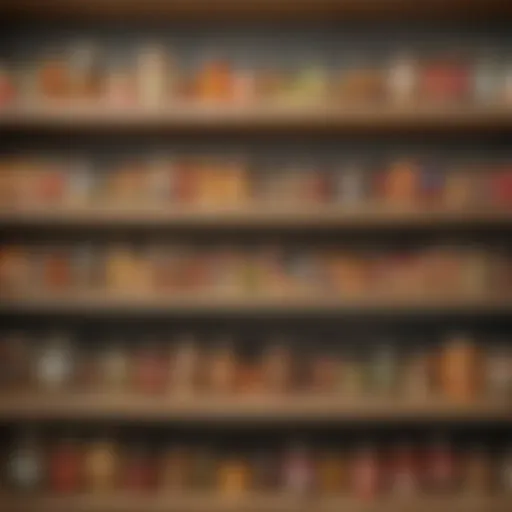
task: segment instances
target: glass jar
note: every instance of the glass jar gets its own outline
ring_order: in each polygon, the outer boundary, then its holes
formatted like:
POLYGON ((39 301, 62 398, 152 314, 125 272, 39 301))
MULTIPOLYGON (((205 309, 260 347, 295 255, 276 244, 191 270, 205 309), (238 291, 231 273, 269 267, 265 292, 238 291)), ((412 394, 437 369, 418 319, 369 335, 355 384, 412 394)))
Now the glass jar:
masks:
POLYGON ((123 457, 122 472, 123 470, 122 484, 124 489, 130 492, 142 492, 151 490, 154 486, 156 482, 156 474, 154 461, 151 452, 148 447, 142 444, 137 444, 128 447, 123 457))
POLYGON ((311 372, 312 389, 306 390, 324 394, 332 394, 336 389, 337 383, 339 359, 333 354, 324 354, 313 357, 311 372))
POLYGON ((35 364, 35 372, 37 384, 45 390, 64 391, 71 382, 75 368, 74 351, 69 339, 66 335, 59 333, 54 333, 45 342, 39 350, 35 364))
POLYGON ((98 99, 100 91, 99 60, 99 54, 98 49, 92 42, 82 41, 74 44, 70 49, 69 64, 69 85, 71 98, 78 101, 98 99))
POLYGON ((142 47, 139 52, 137 60, 137 85, 139 102, 144 106, 153 107, 161 106, 167 98, 168 86, 167 80, 169 75, 167 56, 165 50, 162 46, 155 44, 150 44, 142 47))
POLYGON ((403 378, 401 384, 401 390, 405 396, 413 400, 426 400, 433 391, 432 385, 431 364, 430 354, 427 349, 421 347, 417 347, 409 352, 403 362, 403 378))
POLYGON ((217 474, 219 466, 215 452, 209 448, 201 447, 197 447, 192 454, 191 469, 191 485, 194 490, 201 491, 212 491, 214 488, 214 484, 218 481, 217 474))
POLYGON ((107 341, 100 351, 98 361, 98 369, 100 385, 103 391, 107 392, 116 392, 125 391, 128 383, 129 367, 129 359, 127 347, 120 342, 115 341, 107 341))
POLYGON ((321 452, 316 464, 317 476, 317 488, 322 496, 329 496, 338 495, 342 493, 344 489, 344 480, 346 476, 346 468, 342 454, 334 450, 321 452))
POLYGON ((505 451, 502 457, 500 465, 500 481, 502 490, 508 495, 512 495, 512 446, 509 446, 505 451))
POLYGON ((162 465, 160 483, 162 490, 170 492, 182 492, 187 490, 191 483, 191 454, 189 450, 182 446, 174 446, 167 449, 164 454, 162 465))
POLYGON ((229 457, 220 464, 219 471, 219 479, 218 486, 223 496, 230 497, 238 497, 247 492, 250 486, 250 469, 246 461, 239 457, 229 457))
POLYGON ((474 101, 479 104, 487 105, 499 102, 499 88, 500 74, 499 65, 492 51, 480 53, 475 62, 472 72, 472 89, 474 101))
POLYGON ((396 351, 392 345, 384 340, 374 347, 371 353, 369 362, 370 366, 369 383, 369 388, 373 394, 380 395, 390 395, 396 392, 398 377, 399 366, 396 351))
POLYGON ((261 451, 255 454, 252 465, 253 469, 253 487, 256 492, 273 492, 278 488, 279 482, 279 468, 278 459, 275 454, 270 452, 261 451))
POLYGON ((357 498, 365 501, 374 499, 379 492, 381 483, 380 481, 379 460, 376 450, 370 445, 363 445, 356 450, 353 456, 351 464, 351 488, 353 495, 357 498))
POLYGON ((50 458, 49 479, 49 486, 52 492, 59 494, 79 492, 81 485, 83 455, 77 440, 70 438, 66 438, 56 443, 52 449, 50 458))
POLYGON ((12 332, 6 334, 0 342, 0 382, 2 389, 20 389, 26 386, 29 382, 31 361, 28 341, 26 336, 20 332, 12 332))
POLYGON ((402 54, 395 57, 388 67, 387 88, 388 96, 394 104, 410 104, 416 97, 418 81, 418 64, 414 58, 410 55, 402 54))
POLYGON ((415 451, 411 444, 404 442, 400 442, 393 450, 391 456, 390 478, 389 485, 391 493, 396 496, 403 497, 409 497, 417 495, 420 491, 420 487, 418 462, 415 451))
POLYGON ((262 371, 265 389, 267 393, 282 393, 288 391, 290 387, 292 374, 292 365, 291 354, 288 347, 280 342, 273 342, 265 351, 262 360, 262 371))
POLYGON ((496 345, 487 349, 485 359, 485 373, 486 391, 488 396, 502 400, 510 400, 512 397, 512 352, 508 346, 504 345, 496 345))
POLYGON ((295 495, 302 495, 307 494, 313 490, 313 472, 312 461, 309 453, 305 445, 296 442, 287 449, 284 457, 283 472, 283 485, 285 492, 295 495))
POLYGON ((456 463, 455 455, 451 447, 445 439, 439 438, 430 443, 426 453, 426 481, 429 491, 433 493, 452 493, 456 488, 458 477, 458 470, 456 463))
POLYGON ((112 441, 108 439, 100 439, 92 442, 86 447, 84 464, 84 468, 86 485, 89 491, 102 493, 112 491, 116 485, 117 477, 117 473, 119 469, 118 453, 116 444, 112 441))
POLYGON ((467 493, 474 495, 484 495, 489 493, 493 484, 493 477, 492 462, 489 452, 482 446, 478 445, 470 448, 464 461, 464 473, 463 477, 464 489, 467 493))
POLYGON ((14 79, 10 70, 2 63, 0 63, 0 107, 7 105, 13 102, 17 95, 17 90, 14 79))
POLYGON ((145 341, 136 351, 134 355, 133 367, 133 386, 136 391, 151 394, 164 392, 168 384, 169 370, 169 359, 162 347, 155 343, 145 341))
POLYGON ((175 342, 176 346, 172 349, 170 376, 170 389, 173 394, 180 395, 189 395, 196 390, 201 380, 202 360, 195 338, 191 336, 183 336, 175 342))
POLYGON ((21 492, 32 492, 41 488, 44 473, 43 465, 43 457, 41 448, 39 442, 32 432, 25 433, 16 443, 10 452, 8 460, 8 473, 9 481, 13 488, 21 492))
POLYGON ((226 393, 233 392, 235 383, 237 364, 232 343, 230 342, 222 342, 213 352, 210 356, 209 366, 210 368, 210 375, 208 384, 208 388, 215 393, 226 393))

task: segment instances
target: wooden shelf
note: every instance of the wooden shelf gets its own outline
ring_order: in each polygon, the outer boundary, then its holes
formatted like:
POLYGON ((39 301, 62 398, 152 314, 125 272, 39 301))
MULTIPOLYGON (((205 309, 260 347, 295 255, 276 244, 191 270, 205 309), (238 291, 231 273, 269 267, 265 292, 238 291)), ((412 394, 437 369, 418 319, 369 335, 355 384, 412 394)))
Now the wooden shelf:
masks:
POLYGON ((204 394, 180 397, 165 393, 153 396, 145 394, 129 393, 82 392, 66 393, 58 392, 43 394, 33 391, 19 391, 0 394, 0 421, 117 420, 141 422, 170 421, 176 422, 203 421, 211 422, 226 421, 274 424, 293 421, 310 422, 349 422, 353 421, 412 422, 432 421, 493 422, 512 421, 512 403, 489 399, 483 399, 468 403, 460 403, 442 399, 388 398, 379 396, 360 398, 340 397, 317 394, 285 395, 243 394, 226 397, 204 394))
POLYGON ((210 131, 218 132, 231 131, 280 131, 284 130, 313 131, 337 130, 342 131, 428 131, 469 130, 512 130, 512 107, 487 107, 443 105, 420 105, 408 108, 400 108, 387 105, 368 105, 359 107, 349 106, 315 105, 300 107, 264 104, 251 107, 190 105, 182 104, 150 110, 136 107, 115 109, 100 104, 67 106, 59 105, 5 107, 0 112, 0 129, 19 130, 64 130, 68 131, 95 130, 135 130, 210 131))
POLYGON ((310 227, 321 229, 335 228, 352 229, 363 229, 382 228, 394 230, 398 228, 427 229, 446 227, 512 227, 512 210, 483 209, 477 210, 448 210, 441 208, 425 210, 424 208, 391 208, 374 206, 348 207, 334 205, 293 207, 282 207, 270 205, 224 208, 194 206, 190 207, 171 207, 146 205, 125 207, 112 205, 108 206, 100 203, 87 206, 74 206, 64 204, 53 206, 0 207, 0 225, 19 227, 23 226, 100 227, 136 227, 167 226, 191 228, 281 228, 298 230, 310 227))
POLYGON ((198 493, 179 495, 154 492, 146 496, 135 493, 124 492, 112 495, 95 495, 51 497, 47 496, 21 496, 16 498, 0 497, 0 509, 4 512, 182 512, 237 512, 241 511, 268 512, 291 512, 298 510, 312 512, 337 512, 341 510, 345 512, 430 512, 434 509, 438 512, 510 512, 510 498, 505 496, 479 498, 474 496, 455 498, 438 498, 394 499, 379 499, 368 502, 345 498, 318 498, 313 495, 297 497, 281 496, 267 496, 258 494, 242 497, 222 497, 198 493))
POLYGON ((44 0, 2 0, 0 11, 4 16, 27 19, 58 19, 95 20, 110 19, 125 20, 129 19, 176 20, 213 20, 217 21, 236 20, 282 20, 355 19, 416 19, 420 20, 459 19, 479 20, 492 18, 499 19, 511 16, 510 2, 497 0, 325 0, 282 0, 278 2, 271 0, 218 0, 213 3, 207 0, 146 0, 142 2, 138 0, 44 0))
POLYGON ((67 293, 35 292, 18 296, 0 296, 0 313, 42 313, 47 314, 72 313, 102 315, 112 313, 186 315, 209 314, 218 315, 261 315, 347 314, 422 315, 436 314, 512 314, 512 297, 494 296, 451 296, 425 297, 410 295, 398 297, 386 295, 361 296, 341 298, 305 295, 301 296, 279 296, 235 294, 231 295, 207 293, 179 294, 175 296, 146 293, 142 290, 137 290, 136 295, 132 293, 114 293, 101 291, 67 293))

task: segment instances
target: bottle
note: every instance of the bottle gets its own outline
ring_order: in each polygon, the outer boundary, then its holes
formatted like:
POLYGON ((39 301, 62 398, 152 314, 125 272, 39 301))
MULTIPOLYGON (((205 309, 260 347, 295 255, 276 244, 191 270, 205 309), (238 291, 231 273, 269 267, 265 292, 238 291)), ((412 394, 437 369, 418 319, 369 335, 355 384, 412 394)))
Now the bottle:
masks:
POLYGON ((374 499, 379 492, 381 483, 380 481, 379 460, 376 450, 370 445, 364 444, 357 448, 356 452, 354 453, 351 465, 351 483, 352 491, 355 497, 361 500, 366 501, 374 499))
POLYGON ((464 461, 464 472, 463 477, 464 489, 468 494, 480 496, 488 494, 491 490, 494 478, 492 467, 492 462, 490 455, 482 445, 477 445, 469 448, 464 461))
POLYGON ((119 469, 118 452, 116 444, 108 438, 93 440, 86 448, 84 464, 85 480, 88 490, 95 493, 102 493, 114 490, 116 482, 117 472, 119 469))
POLYGON ((139 101, 143 106, 152 108, 160 106, 165 102, 169 85, 167 81, 169 73, 168 67, 167 56, 165 50, 162 46, 155 44, 150 44, 142 47, 138 55, 137 62, 137 85, 139 101))
POLYGON ((282 393, 289 391, 291 382, 292 364, 291 355, 289 349, 283 342, 275 341, 265 350, 262 360, 262 370, 265 389, 267 393, 282 393))
POLYGON ((152 454, 148 447, 143 444, 135 444, 126 449, 123 459, 122 472, 123 470, 122 482, 123 488, 130 492, 146 492, 151 490, 154 486, 156 482, 156 477, 155 466, 152 454))
POLYGON ((201 355, 198 349, 195 338, 189 335, 185 335, 176 341, 172 351, 170 375, 170 392, 179 396, 187 396, 196 391, 199 383, 202 366, 201 355))
POLYGON ((37 356, 35 372, 38 385, 47 390, 64 391, 71 381, 75 366, 73 349, 67 335, 60 333, 53 333, 46 341, 40 349, 37 356))
POLYGON ((129 367, 129 359, 127 349, 121 342, 114 340, 108 340, 100 351, 98 361, 98 370, 101 389, 107 392, 118 392, 125 391, 128 383, 129 367))
POLYGON ((283 485, 285 492, 295 495, 302 496, 311 492, 313 488, 313 473, 312 462, 308 451, 305 445, 299 442, 296 442, 289 446, 285 454, 283 470, 283 485))
POLYGON ((52 492, 58 494, 68 494, 77 492, 81 489, 82 479, 83 454, 75 438, 66 437, 55 444, 52 449, 50 458, 49 477, 49 486, 52 492))
POLYGON ((186 491, 191 484, 191 453, 185 446, 175 445, 167 448, 164 453, 161 471, 160 484, 161 489, 167 492, 172 492, 176 493, 186 491))
POLYGON ((10 453, 8 460, 8 473, 9 481, 13 487, 17 491, 25 493, 35 491, 41 488, 43 479, 43 457, 39 442, 33 432, 24 432, 20 439, 16 443, 10 453))
POLYGON ((417 63, 411 55, 398 55, 388 67, 387 88, 388 96, 394 104, 410 104, 416 97, 418 77, 418 67, 417 63))
POLYGON ((508 401, 512 398, 512 353, 508 346, 494 346, 487 349, 485 359, 485 373, 486 391, 489 398, 508 401))
POLYGON ((420 482, 418 476, 418 462, 416 454, 411 444, 407 442, 402 441, 394 447, 391 458, 390 477, 389 485, 391 493, 396 496, 402 497, 412 497, 418 494, 420 490, 420 482))

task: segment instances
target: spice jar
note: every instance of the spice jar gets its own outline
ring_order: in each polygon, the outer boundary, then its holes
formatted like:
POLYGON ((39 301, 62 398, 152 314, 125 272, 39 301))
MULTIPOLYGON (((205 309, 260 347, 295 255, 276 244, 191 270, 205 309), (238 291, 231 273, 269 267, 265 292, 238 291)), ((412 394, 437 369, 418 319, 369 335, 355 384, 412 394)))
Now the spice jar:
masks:
POLYGON ((490 455, 483 446, 478 445, 470 448, 464 461, 464 470, 463 479, 464 489, 467 493, 477 495, 483 495, 490 492, 494 478, 493 479, 492 461, 490 455))
POLYGON ((259 451, 254 457, 252 466, 253 470, 253 487, 256 492, 271 492, 276 490, 280 482, 279 473, 279 466, 277 457, 275 453, 263 451, 259 451))
POLYGON ((105 77, 104 92, 105 101, 110 108, 115 107, 133 107, 137 100, 137 96, 136 77, 129 65, 119 61, 115 61, 110 63, 106 69, 105 77))
POLYGON ((213 490, 216 479, 216 474, 218 470, 218 463, 215 452, 210 449, 202 447, 198 447, 193 452, 191 460, 191 485, 194 490, 201 491, 209 491, 213 490))
POLYGON ((339 390, 343 396, 353 398, 358 397, 364 393, 366 386, 367 380, 363 363, 360 356, 353 351, 348 351, 343 356, 341 365, 339 365, 339 390))
POLYGON ((376 450, 370 445, 362 445, 356 451, 353 456, 351 464, 351 488, 353 493, 358 499, 365 500, 370 500, 375 498, 380 489, 381 482, 380 482, 379 459, 376 450))
POLYGON ((469 337, 461 334, 457 334, 451 336, 444 345, 441 351, 440 364, 440 379, 442 390, 445 396, 450 399, 460 401, 467 401, 474 398, 479 388, 479 378, 480 364, 478 351, 469 337))
POLYGON ((92 201, 94 190, 94 173, 90 166, 84 162, 77 162, 73 164, 70 164, 69 175, 66 181, 65 199, 71 206, 81 206, 86 205, 92 201))
POLYGON ((58 292, 69 288, 73 283, 73 277, 71 257, 70 251, 64 248, 48 248, 43 256, 43 284, 46 289, 51 292, 58 292))
POLYGON ((397 55, 388 67, 387 88, 387 93, 392 102, 396 104, 410 104, 416 97, 418 81, 418 67, 417 63, 413 57, 409 55, 397 55))
POLYGON ((17 94, 16 86, 11 72, 6 66, 0 63, 0 107, 10 104, 15 98, 17 94))
POLYGON ((97 99, 100 92, 100 82, 98 58, 98 50, 93 43, 87 42, 78 42, 73 45, 70 52, 69 63, 69 86, 71 98, 75 100, 86 100, 97 99))
POLYGON ((296 442, 288 447, 284 456, 283 471, 283 487, 286 492, 295 495, 302 495, 307 494, 312 491, 314 482, 313 479, 313 470, 312 461, 309 453, 305 445, 299 442, 296 442))
POLYGON ((407 355, 403 364, 403 379, 401 384, 401 388, 406 396, 413 400, 425 400, 433 391, 432 387, 431 364, 430 356, 427 350, 420 347, 411 350, 407 355))
POLYGON ((500 93, 499 88, 500 72, 498 63, 490 51, 488 52, 483 52, 476 58, 472 72, 472 86, 473 98, 476 103, 487 105, 498 102, 500 93))
POLYGON ((485 372, 486 392, 489 397, 505 400, 509 400, 512 396, 512 352, 508 346, 493 346, 486 350, 485 363, 485 372))
POLYGON ((446 440, 441 438, 431 442, 427 450, 425 471, 426 483, 429 491, 435 493, 448 493, 454 490, 458 482, 458 469, 456 465, 455 455, 451 447, 446 440))
POLYGON ((156 482, 155 464, 151 452, 148 447, 142 444, 136 444, 127 448, 123 457, 122 472, 123 470, 122 481, 123 488, 128 491, 142 492, 151 490, 154 486, 156 482))
POLYGON ((194 337, 190 336, 184 336, 176 342, 176 346, 172 350, 170 374, 170 389, 172 393, 179 395, 188 395, 194 392, 200 383, 202 366, 201 356, 194 337))
POLYGON ((100 351, 98 361, 98 365, 99 383, 102 389, 106 392, 117 392, 126 390, 129 372, 129 360, 127 347, 120 342, 114 341, 107 341, 100 351))
POLYGON ((156 44, 152 44, 141 47, 137 60, 137 83, 138 97, 141 104, 150 107, 155 107, 161 105, 166 100, 168 86, 167 81, 168 74, 167 59, 166 53, 164 48, 156 44))
POLYGON ((250 469, 246 461, 239 457, 229 457, 220 464, 219 471, 219 479, 218 486, 223 496, 230 497, 238 497, 244 494, 250 488, 250 469))
POLYGON ((414 162, 404 160, 402 161, 397 161, 392 164, 387 172, 385 183, 385 195, 388 205, 394 207, 412 207, 417 199, 419 187, 420 173, 418 166, 414 162))
POLYGON ((321 453, 317 461, 316 467, 317 471, 317 489, 321 495, 336 495, 341 494, 344 489, 346 468, 344 462, 342 454, 334 450, 329 450, 321 453))
POLYGON ((164 454, 162 464, 160 480, 160 486, 162 490, 172 492, 183 492, 189 488, 191 481, 191 454, 189 450, 182 446, 172 446, 167 449, 164 454))
POLYGON ((31 265, 31 259, 28 250, 22 247, 8 246, 0 247, 0 283, 2 294, 17 293, 24 292, 30 283, 31 265))
POLYGON ((52 492, 59 494, 66 493, 71 493, 79 491, 82 483, 82 472, 83 454, 81 449, 76 440, 72 438, 65 438, 57 443, 51 450, 49 473, 49 486, 52 492))
POLYGON ((500 481, 502 490, 508 495, 512 495, 512 447, 508 447, 505 451, 500 464, 500 481))
POLYGON ((266 349, 262 359, 262 371, 265 389, 267 393, 282 393, 288 391, 291 383, 292 363, 290 351, 285 345, 279 342, 275 342, 266 349))
POLYGON ((13 447, 9 454, 7 471, 10 484, 18 491, 23 492, 30 492, 38 490, 41 487, 43 479, 43 454, 38 440, 32 432, 25 432, 13 447))
POLYGON ((210 356, 209 366, 210 372, 209 381, 207 385, 209 389, 215 393, 226 393, 234 391, 234 387, 237 367, 237 364, 233 347, 231 342, 222 342, 213 352, 210 356))
POLYGON ((69 78, 69 71, 67 63, 63 58, 57 55, 49 55, 40 62, 37 76, 38 94, 42 100, 61 100, 69 98, 70 87, 69 78))
POLYGON ((418 467, 418 461, 414 449, 411 444, 404 442, 400 442, 393 450, 391 456, 389 487, 392 494, 401 497, 409 497, 417 495, 420 489, 420 485, 418 467))
POLYGON ((312 364, 311 378, 312 382, 312 390, 319 393, 332 393, 336 390, 338 377, 338 370, 339 362, 334 354, 325 354, 314 357, 312 364))
POLYGON ((0 343, 0 385, 2 389, 18 389, 22 388, 28 384, 31 363, 30 359, 28 341, 24 334, 17 332, 6 333, 0 343))
POLYGON ((136 391, 147 393, 156 393, 163 392, 167 386, 169 373, 169 363, 164 350, 155 343, 145 342, 135 353, 133 364, 133 384, 136 391))
POLYGON ((116 485, 117 471, 119 470, 118 453, 115 443, 106 438, 104 439, 96 440, 92 442, 86 447, 84 468, 86 485, 89 490, 93 492, 105 492, 112 491, 116 485))
POLYGON ((395 391, 398 378, 398 371, 399 369, 397 355, 393 346, 384 340, 377 345, 379 346, 374 347, 371 353, 369 364, 369 388, 373 393, 383 395, 390 395, 395 391))
POLYGON ((355 163, 348 163, 342 167, 338 172, 337 170, 334 179, 333 194, 336 202, 348 207, 359 206, 367 199, 367 187, 365 170, 362 165, 354 162, 355 163))
POLYGON ((73 349, 67 336, 60 333, 54 333, 45 342, 40 349, 37 355, 35 365, 35 372, 37 383, 42 388, 46 390, 64 391, 69 384, 72 378, 75 366, 73 349))
POLYGON ((459 101, 467 98, 470 88, 470 78, 469 67, 461 60, 451 56, 447 56, 430 62, 423 65, 420 80, 421 99, 434 102, 459 101))
POLYGON ((216 102, 228 100, 232 98, 232 73, 229 64, 222 60, 212 60, 204 63, 201 70, 198 74, 198 85, 197 83, 198 96, 200 100, 216 102))

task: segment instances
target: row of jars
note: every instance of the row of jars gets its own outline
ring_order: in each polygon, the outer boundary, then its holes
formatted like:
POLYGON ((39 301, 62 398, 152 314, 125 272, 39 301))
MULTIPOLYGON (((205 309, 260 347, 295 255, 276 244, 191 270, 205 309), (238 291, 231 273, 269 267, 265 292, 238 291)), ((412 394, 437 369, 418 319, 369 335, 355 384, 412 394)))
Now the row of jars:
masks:
POLYGON ((143 44, 130 59, 107 62, 99 47, 92 42, 83 42, 49 53, 46 57, 34 58, 33 62, 16 64, 6 62, 0 68, 0 104, 7 104, 17 100, 101 100, 114 105, 134 105, 157 106, 175 99, 244 104, 265 101, 298 104, 321 101, 392 101, 396 103, 461 101, 470 100, 481 103, 512 103, 512 65, 509 58, 499 59, 491 51, 465 58, 452 51, 440 53, 428 59, 422 59, 412 53, 400 52, 377 64, 371 63, 363 57, 340 70, 333 70, 313 62, 294 71, 272 68, 254 69, 247 65, 237 66, 222 58, 206 58, 196 69, 184 71, 168 49, 159 44, 143 44))
POLYGON ((63 390, 86 390, 179 395, 183 393, 191 396, 212 393, 227 395, 252 394, 320 394, 324 396, 359 398, 381 396, 418 399, 439 398, 469 402, 483 395, 502 400, 512 399, 512 345, 507 343, 475 344, 471 337, 460 334, 448 335, 442 343, 431 346, 413 345, 399 351, 397 343, 385 339, 375 343, 333 345, 328 348, 319 348, 317 344, 299 345, 277 338, 252 348, 250 353, 228 336, 201 343, 191 335, 179 337, 169 343, 149 337, 133 344, 109 339, 94 348, 74 342, 71 336, 61 333, 43 335, 34 340, 15 332, 5 334, 1 342, 0 377, 3 388, 13 390, 30 388, 42 391, 63 390))
POLYGON ((280 449, 220 450, 216 446, 174 444, 157 447, 154 442, 132 440, 122 443, 108 436, 80 442, 75 436, 45 443, 31 432, 16 441, 7 456, 5 474, 8 485, 19 492, 42 491, 56 495, 82 492, 105 493, 124 491, 150 492, 157 490, 177 494, 184 491, 203 491, 226 497, 243 496, 246 492, 279 493, 295 496, 314 494, 318 496, 351 496, 364 500, 373 499, 386 494, 404 497, 412 497, 426 494, 483 495, 498 492, 512 493, 512 448, 505 447, 497 456, 483 443, 456 448, 443 437, 435 438, 422 447, 401 438, 387 447, 370 440, 361 440, 343 449, 336 445, 316 450, 300 440, 294 440, 280 449))
POLYGON ((511 253, 500 249, 435 245, 410 250, 356 249, 289 249, 273 246, 229 247, 208 247, 126 243, 95 244, 91 243, 0 245, 0 288, 4 294, 28 294, 38 291, 57 293, 64 291, 103 291, 151 296, 207 292, 213 297, 236 295, 270 297, 296 297, 305 296, 328 297, 351 296, 373 293, 383 296, 421 296, 436 297, 466 294, 506 294, 512 290, 511 253))
POLYGON ((193 158, 174 160, 161 156, 137 160, 129 160, 104 170, 95 169, 86 162, 14 157, 0 161, 0 205, 12 206, 41 204, 46 205, 123 204, 129 206, 137 204, 175 204, 189 206, 242 207, 249 204, 275 204, 281 207, 285 204, 328 204, 357 205, 371 202, 388 206, 440 206, 452 209, 474 206, 512 207, 512 167, 507 163, 460 166, 437 164, 404 158, 371 166, 358 163, 345 163, 330 169, 314 166, 287 165, 270 169, 255 169, 243 159, 193 158))

